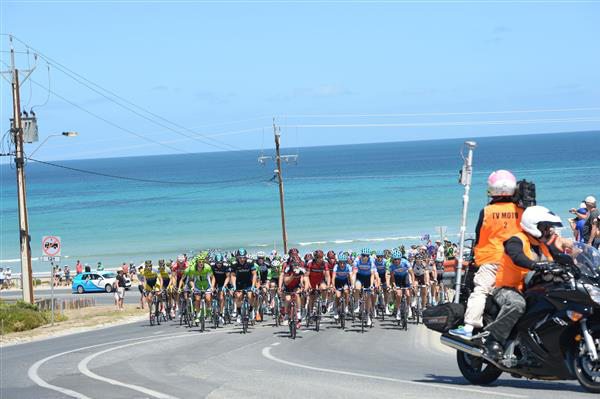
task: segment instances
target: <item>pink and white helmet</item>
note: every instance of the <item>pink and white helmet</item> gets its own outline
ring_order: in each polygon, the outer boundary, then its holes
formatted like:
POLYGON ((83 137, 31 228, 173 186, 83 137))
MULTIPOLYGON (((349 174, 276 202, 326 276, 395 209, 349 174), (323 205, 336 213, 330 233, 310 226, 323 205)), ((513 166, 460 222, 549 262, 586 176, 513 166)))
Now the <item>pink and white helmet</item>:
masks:
POLYGON ((510 172, 506 170, 498 170, 491 173, 488 179, 488 191, 487 189, 488 196, 494 197, 495 196, 512 196, 516 189, 516 179, 514 175, 510 172))

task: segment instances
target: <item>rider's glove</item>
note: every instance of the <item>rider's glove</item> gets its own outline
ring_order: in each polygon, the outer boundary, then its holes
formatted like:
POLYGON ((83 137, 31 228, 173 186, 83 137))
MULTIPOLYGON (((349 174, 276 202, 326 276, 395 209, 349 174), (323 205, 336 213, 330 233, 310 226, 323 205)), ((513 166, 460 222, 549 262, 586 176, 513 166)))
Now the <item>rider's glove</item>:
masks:
POLYGON ((556 268, 556 264, 552 262, 536 262, 534 266, 534 270, 541 272, 549 272, 556 268))

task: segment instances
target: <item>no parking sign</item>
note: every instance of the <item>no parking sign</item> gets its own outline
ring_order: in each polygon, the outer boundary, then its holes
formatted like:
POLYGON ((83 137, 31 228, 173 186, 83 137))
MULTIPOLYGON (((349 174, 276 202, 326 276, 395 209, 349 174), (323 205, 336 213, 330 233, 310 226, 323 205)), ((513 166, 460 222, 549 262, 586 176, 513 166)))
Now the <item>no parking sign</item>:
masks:
POLYGON ((43 257, 54 258, 61 256, 61 241, 60 237, 56 236, 44 236, 42 240, 42 249, 43 257))

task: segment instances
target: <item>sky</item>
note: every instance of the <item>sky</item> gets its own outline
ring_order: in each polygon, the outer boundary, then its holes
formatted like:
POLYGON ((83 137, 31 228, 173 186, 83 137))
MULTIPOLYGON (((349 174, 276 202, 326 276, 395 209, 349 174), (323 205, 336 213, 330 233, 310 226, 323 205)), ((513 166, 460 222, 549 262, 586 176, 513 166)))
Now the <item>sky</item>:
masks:
MULTIPOLYGON (((39 160, 93 158, 265 148, 273 148, 272 117, 282 128, 282 146, 287 147, 592 130, 600 130, 600 54, 598 50, 600 2, 578 1, 304 1, 240 1, 234 2, 172 1, 76 1, 3 1, 0 6, 2 62, 10 63, 8 34, 15 35, 14 50, 25 53, 28 46, 53 60, 48 71, 47 61, 38 56, 36 70, 21 88, 22 109, 35 108, 41 139, 65 131, 77 131, 78 137, 52 137, 34 155, 39 160), (65 68, 79 75, 79 83, 59 70, 65 68)), ((10 85, 2 79, 0 128, 7 131, 12 110, 10 85)), ((17 68, 26 69, 33 64, 33 54, 16 53, 17 68)), ((26 144, 29 155, 38 144, 26 144)))

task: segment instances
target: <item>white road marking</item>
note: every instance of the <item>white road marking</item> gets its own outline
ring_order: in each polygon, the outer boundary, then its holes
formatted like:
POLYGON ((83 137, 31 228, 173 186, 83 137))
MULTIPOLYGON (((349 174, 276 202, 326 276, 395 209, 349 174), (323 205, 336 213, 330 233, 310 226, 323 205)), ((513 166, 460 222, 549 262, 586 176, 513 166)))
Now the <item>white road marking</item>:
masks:
POLYGON ((272 344, 272 346, 276 346, 280 345, 280 342, 276 342, 272 344))
POLYGON ((529 396, 490 391, 452 386, 439 384, 415 381, 398 379, 394 378, 358 373, 340 370, 316 367, 290 362, 276 357, 271 354, 271 347, 265 347, 262 351, 263 357, 273 361, 293 367, 308 369, 315 371, 331 373, 378 380, 431 387, 432 388, 447 389, 482 394, 518 398, 526 398, 529 396))
POLYGON ((154 337, 154 338, 109 348, 99 352, 94 353, 86 357, 78 363, 78 370, 83 374, 91 378, 113 385, 121 386, 129 389, 134 390, 159 399, 177 399, 176 397, 137 385, 125 383, 117 380, 101 376, 90 371, 87 365, 93 359, 103 354, 116 350, 136 345, 168 339, 172 339, 190 337, 197 337, 195 338, 210 336, 215 334, 229 332, 229 328, 217 331, 211 331, 207 333, 199 335, 186 333, 167 337, 154 337))
MULTIPOLYGON (((65 395, 79 399, 90 399, 90 398, 78 392, 65 388, 53 385, 48 383, 39 377, 38 371, 41 365, 48 361, 61 356, 82 350, 89 349, 106 345, 150 338, 152 336, 145 336, 143 337, 133 338, 103 343, 79 348, 59 353, 42 359, 33 364, 28 370, 28 377, 39 386, 45 388, 59 392, 65 395)), ((180 334, 178 333, 167 334, 170 336, 180 334)))

